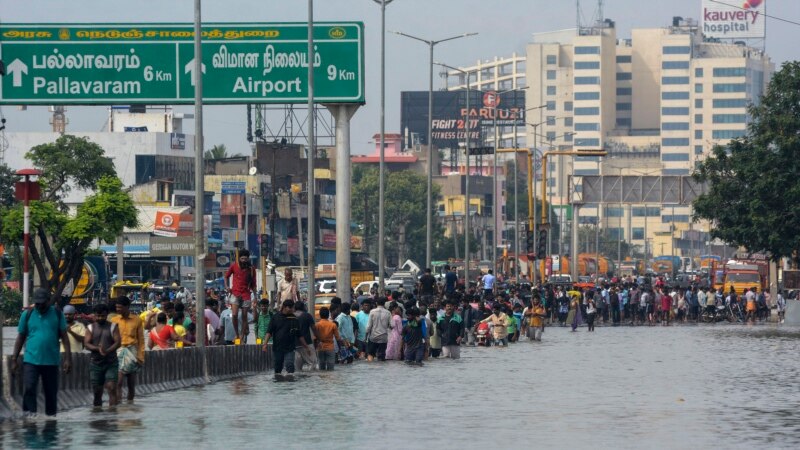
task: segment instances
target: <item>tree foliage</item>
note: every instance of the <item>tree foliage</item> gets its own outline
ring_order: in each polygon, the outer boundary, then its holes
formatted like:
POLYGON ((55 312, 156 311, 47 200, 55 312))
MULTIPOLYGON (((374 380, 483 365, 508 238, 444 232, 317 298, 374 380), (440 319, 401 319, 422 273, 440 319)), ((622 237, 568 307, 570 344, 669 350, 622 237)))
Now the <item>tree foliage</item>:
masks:
POLYGON ((21 178, 16 175, 16 172, 4 163, 0 163, 0 208, 9 207, 15 203, 14 190, 15 182, 21 178))
POLYGON ((42 200, 47 201, 54 201, 61 202, 64 196, 75 187, 85 190, 91 191, 102 177, 109 176, 116 176, 113 161, 105 155, 104 149, 99 145, 90 141, 86 138, 69 135, 63 135, 54 142, 39 145, 34 147, 26 154, 26 158, 33 162, 34 166, 44 173, 38 180, 42 186, 42 200))
POLYGON ((207 160, 215 160, 224 159, 230 157, 243 156, 239 153, 237 153, 229 156, 225 144, 219 144, 212 147, 212 148, 204 152, 204 158, 207 160))
MULTIPOLYGON (((425 177, 412 171, 398 171, 386 173, 385 196, 385 245, 387 261, 392 261, 389 256, 410 258, 418 262, 425 262, 426 228, 427 224, 425 215, 427 190, 425 177), (399 238, 404 230, 404 244, 399 238)), ((363 227, 373 253, 377 254, 379 187, 379 171, 373 167, 355 166, 353 172, 352 201, 352 220, 363 227)), ((440 241, 444 231, 441 225, 434 219, 433 243, 440 241)), ((434 200, 439 197, 439 186, 433 185, 432 195, 434 200)))
POLYGON ((701 163, 693 175, 697 181, 708 183, 709 192, 698 197, 693 204, 695 219, 705 219, 712 222, 711 235, 733 245, 742 246, 753 252, 768 251, 773 259, 794 256, 800 247, 800 179, 797 175, 800 171, 800 62, 788 62, 774 75, 765 94, 758 103, 749 107, 750 122, 746 136, 723 146, 716 146, 709 157, 701 163))

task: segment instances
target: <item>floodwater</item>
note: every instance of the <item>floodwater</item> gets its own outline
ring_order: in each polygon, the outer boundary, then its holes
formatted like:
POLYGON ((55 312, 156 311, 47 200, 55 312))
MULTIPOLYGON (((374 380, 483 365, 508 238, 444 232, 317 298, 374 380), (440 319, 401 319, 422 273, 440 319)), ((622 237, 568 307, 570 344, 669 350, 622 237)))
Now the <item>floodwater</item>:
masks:
POLYGON ((766 325, 722 325, 714 326, 640 327, 599 327, 591 334, 584 327, 574 334, 566 328, 547 328, 542 343, 521 342, 506 348, 465 348, 459 361, 430 361, 423 367, 408 367, 398 362, 360 363, 331 372, 302 375, 294 382, 275 383, 268 374, 138 398, 135 405, 121 405, 117 411, 96 413, 86 408, 59 413, 57 421, 11 420, 0 424, 0 448, 112 446, 119 448, 247 448, 439 448, 498 449, 515 448, 800 448, 800 329, 766 325))

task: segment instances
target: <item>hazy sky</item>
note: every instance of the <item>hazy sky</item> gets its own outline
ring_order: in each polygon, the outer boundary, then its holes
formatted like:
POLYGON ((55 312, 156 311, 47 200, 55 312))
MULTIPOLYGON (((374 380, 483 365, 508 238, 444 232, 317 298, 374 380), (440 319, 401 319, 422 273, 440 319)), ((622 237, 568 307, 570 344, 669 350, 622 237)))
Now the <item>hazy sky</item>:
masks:
MULTIPOLYGON (((477 36, 446 43, 436 47, 435 59, 453 65, 472 65, 478 60, 510 55, 514 52, 524 55, 526 45, 533 33, 576 27, 576 2, 571 0, 395 0, 386 7, 386 29, 401 31, 428 39, 438 39, 468 32, 479 32, 477 36)), ((0 22, 11 23, 188 22, 193 22, 193 0, 84 0, 78 1, 0 0, 0 22)), ((379 132, 380 100, 380 5, 371 0, 315 0, 315 21, 361 21, 365 23, 366 103, 355 115, 352 122, 352 153, 372 152, 371 137, 379 132)), ((400 132, 400 92, 406 90, 428 90, 428 49, 426 45, 397 35, 386 34, 386 132, 400 132)), ((606 0, 605 17, 616 20, 619 37, 629 37, 631 28, 658 27, 670 24, 673 16, 700 19, 701 0, 606 0)), ((306 0, 217 0, 203 2, 203 20, 209 22, 297 22, 307 20, 306 0)), ((206 146, 225 143, 230 152, 247 152, 245 106, 212 106, 204 109, 206 146)), ((800 27, 769 19, 767 23, 767 50, 776 64, 800 58, 796 42, 800 27)), ((7 131, 49 131, 47 107, 31 107, 26 111, 18 111, 16 107, 4 106, 1 113, 8 119, 7 131)), ((69 107, 67 115, 69 120, 68 131, 100 131, 107 119, 106 107, 69 107)), ((768 14, 800 22, 800 0, 768 0, 768 14)), ((593 14, 597 1, 583 0, 582 5, 587 20, 593 14)), ((442 87, 441 77, 434 76, 434 89, 442 87)), ((192 106, 178 106, 175 110, 191 112, 192 106)), ((187 132, 192 132, 193 125, 189 124, 187 132)))

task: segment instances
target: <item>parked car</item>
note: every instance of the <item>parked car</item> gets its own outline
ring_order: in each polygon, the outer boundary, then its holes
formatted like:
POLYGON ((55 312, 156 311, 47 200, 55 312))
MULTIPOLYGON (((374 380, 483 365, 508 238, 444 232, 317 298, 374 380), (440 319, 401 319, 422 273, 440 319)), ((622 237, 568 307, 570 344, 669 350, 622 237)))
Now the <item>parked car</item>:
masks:
POLYGON ((318 283, 317 292, 326 294, 331 293, 336 293, 336 280, 322 280, 318 283))

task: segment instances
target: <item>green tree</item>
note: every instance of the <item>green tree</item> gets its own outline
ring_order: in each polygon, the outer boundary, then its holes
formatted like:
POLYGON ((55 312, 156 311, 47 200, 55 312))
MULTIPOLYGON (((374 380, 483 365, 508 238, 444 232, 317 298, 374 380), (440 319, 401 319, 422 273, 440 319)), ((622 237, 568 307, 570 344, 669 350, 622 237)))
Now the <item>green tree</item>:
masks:
POLYGON ((213 160, 224 159, 229 157, 233 157, 242 156, 240 152, 232 155, 228 155, 227 150, 225 144, 219 144, 214 146, 210 149, 205 151, 204 156, 205 160, 213 160))
POLYGON ((743 246, 753 252, 768 252, 775 261, 782 257, 796 257, 800 251, 800 238, 796 218, 800 216, 800 157, 800 62, 787 62, 773 77, 764 95, 756 105, 751 105, 748 109, 751 120, 746 136, 724 145, 716 146, 709 157, 701 163, 693 175, 696 180, 708 184, 708 192, 698 197, 693 203, 695 220, 702 219, 712 221, 711 235, 735 246, 743 246))
MULTIPOLYGON (((125 227, 133 227, 137 225, 137 213, 133 201, 128 193, 122 190, 122 183, 118 178, 105 176, 96 183, 96 193, 87 197, 83 203, 78 205, 76 214, 72 216, 59 210, 55 202, 31 201, 31 218, 32 242, 29 251, 39 278, 39 284, 50 291, 54 299, 58 299, 70 279, 74 281, 80 276, 83 266, 83 259, 93 241, 113 242, 125 227)), ((2 240, 19 245, 23 232, 23 213, 21 205, 17 205, 3 215, 2 240)))
MULTIPOLYGON (((426 180, 424 176, 411 171, 398 171, 386 173, 385 196, 385 245, 387 262, 401 258, 400 264, 409 258, 421 263, 425 261, 426 229, 426 180)), ((371 252, 377 255, 378 219, 378 169, 371 167, 355 166, 353 172, 352 203, 352 220, 360 224, 368 241, 371 252)), ((434 219, 433 243, 437 242, 443 234, 443 227, 434 219)), ((434 199, 439 197, 440 188, 434 184, 432 194, 434 199)))
POLYGON ((14 186, 16 181, 20 180, 15 171, 4 163, 0 163, 0 208, 9 207, 15 203, 14 190, 14 186))
POLYGON ((26 158, 32 162, 34 166, 43 172, 38 181, 42 186, 42 201, 57 201, 63 210, 62 198, 75 187, 88 191, 93 190, 100 179, 105 176, 117 176, 112 159, 107 157, 103 148, 97 144, 90 141, 86 138, 69 135, 63 135, 54 142, 39 145, 34 147, 26 154, 26 158))

